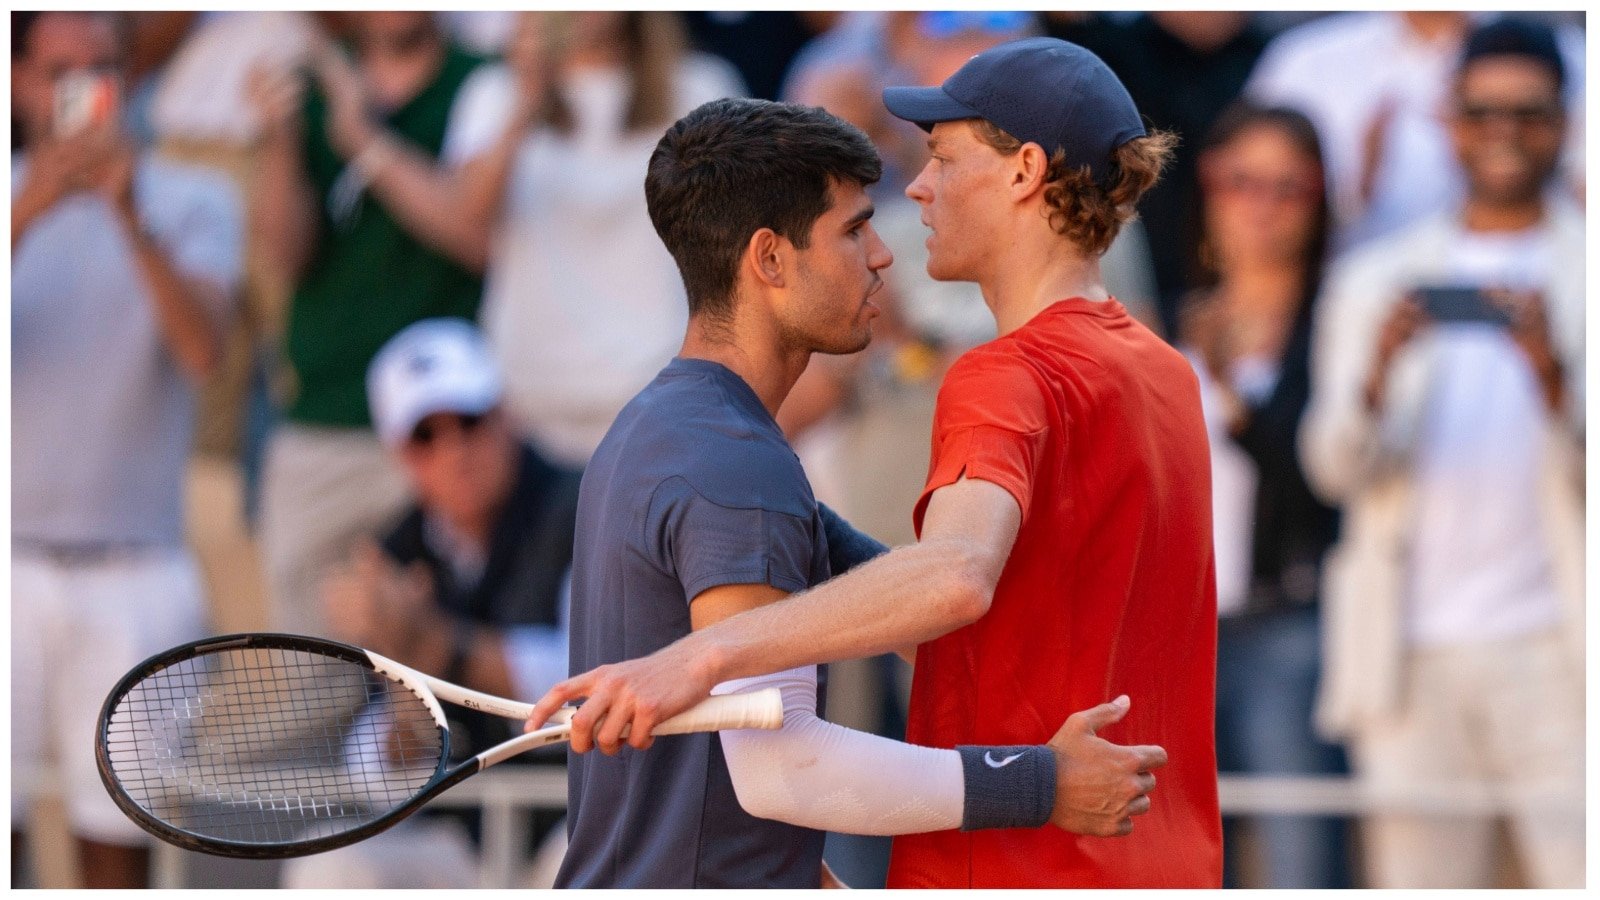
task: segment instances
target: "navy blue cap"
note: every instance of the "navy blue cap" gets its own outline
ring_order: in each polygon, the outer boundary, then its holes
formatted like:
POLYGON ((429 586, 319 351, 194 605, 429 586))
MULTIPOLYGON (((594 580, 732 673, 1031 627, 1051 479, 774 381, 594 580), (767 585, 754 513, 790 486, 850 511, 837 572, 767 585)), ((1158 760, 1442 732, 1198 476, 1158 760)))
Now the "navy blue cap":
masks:
POLYGON ((1050 157, 1061 148, 1071 166, 1087 165, 1096 179, 1105 175, 1115 148, 1147 133, 1132 98, 1116 76, 1096 55, 1082 47, 1056 38, 1034 37, 1001 44, 976 55, 938 87, 887 87, 882 100, 892 114, 930 131, 935 123, 975 118, 985 119, 1023 142, 1038 143, 1050 157))

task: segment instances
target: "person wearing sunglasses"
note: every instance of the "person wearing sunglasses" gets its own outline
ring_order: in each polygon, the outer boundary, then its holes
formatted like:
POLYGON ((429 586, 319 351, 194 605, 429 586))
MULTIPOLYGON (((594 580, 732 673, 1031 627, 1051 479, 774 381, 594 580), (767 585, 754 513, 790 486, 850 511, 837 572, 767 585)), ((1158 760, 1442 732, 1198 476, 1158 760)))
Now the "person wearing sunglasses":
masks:
MULTIPOLYGON (((1384 792, 1449 783, 1510 801, 1510 833, 1524 872, 1534 887, 1576 887, 1584 884, 1584 826, 1581 802, 1584 780, 1584 218, 1558 187, 1558 163, 1568 122, 1560 104, 1567 72, 1550 27, 1502 19, 1468 35, 1445 113, 1467 195, 1454 209, 1352 253, 1334 266, 1314 324, 1311 400, 1300 437, 1306 473, 1325 501, 1344 505, 1343 534, 1329 557, 1323 592, 1327 638, 1318 720, 1326 734, 1348 740, 1357 775, 1384 792)), ((1366 843, 1374 887, 1487 887, 1496 884, 1495 823, 1484 817, 1421 816, 1394 810, 1374 817, 1366 843)))
MULTIPOLYGON (((566 580, 571 557, 579 473, 551 466, 512 431, 502 407, 503 379, 480 330, 462 318, 425 319, 404 329, 380 349, 367 373, 367 392, 377 436, 401 472, 415 500, 384 536, 360 540, 348 560, 322 583, 322 598, 330 635, 471 688, 501 696, 535 696, 565 676, 567 667, 566 580)), ((461 818, 443 814, 408 823, 369 842, 290 863, 283 880, 288 887, 472 887, 478 883, 473 851, 461 818)), ((451 750, 469 756, 512 735, 503 719, 453 710, 462 717, 471 745, 451 750)), ((532 824, 550 829, 554 818, 545 813, 532 824)), ((543 754, 544 763, 561 762, 561 755, 543 754)))

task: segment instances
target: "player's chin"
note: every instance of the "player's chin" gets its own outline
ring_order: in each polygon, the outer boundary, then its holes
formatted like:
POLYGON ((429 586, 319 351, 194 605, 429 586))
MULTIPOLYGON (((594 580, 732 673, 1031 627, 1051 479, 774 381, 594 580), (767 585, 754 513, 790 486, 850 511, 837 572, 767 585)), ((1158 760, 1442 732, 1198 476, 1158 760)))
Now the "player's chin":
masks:
POLYGON ((947 256, 934 251, 930 253, 926 265, 926 270, 929 277, 939 281, 946 281, 967 280, 959 267, 947 256))
POLYGON ((863 323, 850 333, 828 341, 814 351, 830 355, 849 355, 862 351, 869 346, 871 339, 870 323, 863 323))

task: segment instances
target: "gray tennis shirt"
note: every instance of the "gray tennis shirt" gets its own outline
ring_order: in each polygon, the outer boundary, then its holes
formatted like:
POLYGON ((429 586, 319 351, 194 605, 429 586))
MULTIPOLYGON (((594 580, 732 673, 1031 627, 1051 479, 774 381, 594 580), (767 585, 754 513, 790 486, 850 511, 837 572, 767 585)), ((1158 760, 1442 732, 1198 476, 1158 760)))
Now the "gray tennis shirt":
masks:
MULTIPOLYGON (((764 583, 794 593, 829 578, 828 547, 819 509, 798 459, 752 389, 732 371, 711 361, 676 358, 621 411, 585 471, 580 492, 572 576, 570 665, 573 673, 651 653, 690 633, 690 603, 699 593, 722 584, 764 583)), ((617 757, 569 754, 569 847, 555 885, 562 888, 818 887, 824 833, 753 817, 740 808, 715 734, 660 737, 647 752, 624 747, 617 757)))

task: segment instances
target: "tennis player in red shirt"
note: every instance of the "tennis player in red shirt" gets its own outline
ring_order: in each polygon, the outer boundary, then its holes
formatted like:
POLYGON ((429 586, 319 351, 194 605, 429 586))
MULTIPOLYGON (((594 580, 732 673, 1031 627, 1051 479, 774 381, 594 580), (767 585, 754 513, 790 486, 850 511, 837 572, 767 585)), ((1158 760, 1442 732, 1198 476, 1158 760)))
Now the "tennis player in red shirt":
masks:
POLYGON ((979 53, 939 88, 889 88, 888 110, 929 130, 932 158, 906 193, 923 207, 932 277, 977 282, 998 324, 999 338, 966 353, 949 371, 938 398, 928 483, 913 513, 920 538, 807 592, 726 619, 647 657, 570 678, 541 700, 532 719, 541 721, 566 699, 589 697, 574 721, 573 750, 621 745, 649 746, 648 729, 729 679, 918 645, 907 741, 937 747, 1043 744, 1069 714, 1121 694, 1132 698, 1131 710, 1099 734, 1118 744, 1159 745, 1170 758, 1135 830, 1131 814, 1119 821, 1120 839, 1053 828, 943 831, 895 838, 889 887, 1220 887, 1221 847, 1214 749, 1215 605, 1208 450, 1195 377, 1183 357, 1130 317, 1101 283, 1098 260, 1170 154, 1171 137, 1147 134, 1127 92, 1097 57, 1067 42, 1035 37, 979 53))

